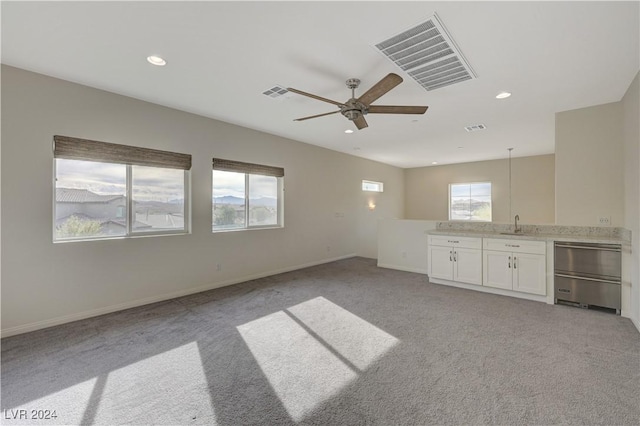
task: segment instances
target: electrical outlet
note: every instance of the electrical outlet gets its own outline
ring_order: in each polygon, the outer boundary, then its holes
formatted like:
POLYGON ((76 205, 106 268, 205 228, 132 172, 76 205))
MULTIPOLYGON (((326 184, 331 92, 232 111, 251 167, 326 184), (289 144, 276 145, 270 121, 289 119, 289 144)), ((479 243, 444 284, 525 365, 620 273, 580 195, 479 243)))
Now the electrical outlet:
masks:
POLYGON ((610 226, 611 224, 611 217, 609 216, 599 216, 598 219, 597 223, 601 226, 610 226))
POLYGON ((221 271, 222 267, 221 268, 221 264, 218 263, 216 266, 216 270, 219 271, 221 271))

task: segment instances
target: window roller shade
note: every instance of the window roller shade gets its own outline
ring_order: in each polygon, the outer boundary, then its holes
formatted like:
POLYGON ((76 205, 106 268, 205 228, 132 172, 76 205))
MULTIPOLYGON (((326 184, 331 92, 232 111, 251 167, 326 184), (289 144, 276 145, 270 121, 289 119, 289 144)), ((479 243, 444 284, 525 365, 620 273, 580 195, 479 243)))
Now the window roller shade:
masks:
POLYGON ((56 158, 124 164, 191 170, 192 155, 138 147, 109 143, 56 135, 54 135, 54 157, 56 158))
POLYGON ((284 177, 284 168, 263 165, 222 159, 213 158, 213 170, 243 173, 277 177, 284 177))

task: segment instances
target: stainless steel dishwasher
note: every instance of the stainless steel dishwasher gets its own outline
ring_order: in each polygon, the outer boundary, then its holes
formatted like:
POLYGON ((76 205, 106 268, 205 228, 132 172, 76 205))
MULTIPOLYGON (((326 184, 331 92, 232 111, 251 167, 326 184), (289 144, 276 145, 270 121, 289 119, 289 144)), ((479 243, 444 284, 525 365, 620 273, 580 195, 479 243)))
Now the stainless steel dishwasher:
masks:
POLYGON ((555 303, 566 303, 586 308, 591 307, 599 307, 615 310, 616 314, 620 314, 621 304, 621 262, 622 254, 621 245, 613 244, 600 244, 577 242, 555 242, 554 273, 555 303))

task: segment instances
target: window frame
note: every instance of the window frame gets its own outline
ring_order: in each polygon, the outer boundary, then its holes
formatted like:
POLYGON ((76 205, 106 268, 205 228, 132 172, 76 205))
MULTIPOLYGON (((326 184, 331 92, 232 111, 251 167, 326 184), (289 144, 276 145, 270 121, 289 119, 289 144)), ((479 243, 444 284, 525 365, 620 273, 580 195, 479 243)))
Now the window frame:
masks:
POLYGON ((211 192, 212 197, 211 212, 212 214, 211 233, 245 231, 249 230, 272 229, 279 229, 284 228, 284 169, 279 167, 275 167, 249 163, 245 163, 231 160, 224 160, 214 158, 211 179, 211 192), (224 229, 216 229, 213 218, 215 213, 215 208, 213 192, 214 186, 213 172, 220 171, 232 173, 244 174, 244 226, 224 229), (277 223, 269 225, 250 225, 250 176, 271 176, 276 178, 277 188, 277 198, 276 202, 277 210, 277 223), (216 167, 216 160, 220 162, 221 166, 216 167), (255 170, 255 174, 250 172, 255 170))
MULTIPOLYGON (((492 182, 488 181, 482 181, 478 182, 468 182, 450 183, 448 186, 448 221, 468 222, 472 222, 489 223, 493 222, 493 187, 492 182), (466 185, 470 186, 475 185, 480 185, 483 184, 488 184, 490 187, 490 220, 474 219, 471 218, 467 219, 452 219, 452 185, 466 185)), ((469 197, 469 201, 471 201, 471 194, 469 197)))
MULTIPOLYGON (((54 244, 60 243, 122 239, 147 237, 191 234, 192 230, 191 205, 191 155, 180 154, 144 148, 94 141, 55 135, 54 140, 54 150, 52 187, 53 191, 52 204, 52 236, 54 244), (56 234, 56 222, 57 202, 56 198, 57 186, 57 159, 63 159, 75 161, 90 161, 105 164, 125 164, 125 191, 124 195, 125 231, 124 235, 103 236, 97 235, 85 237, 58 238, 56 234), (176 229, 145 231, 137 231, 133 229, 135 214, 133 210, 133 166, 139 166, 166 169, 177 169, 183 171, 184 199, 184 228, 176 229), (151 162, 145 163, 141 162, 112 159, 112 161, 98 159, 102 153, 112 148, 117 151, 117 156, 129 149, 134 153, 133 157, 147 154, 151 156, 151 162), (76 156, 68 146, 76 142, 81 147, 79 151, 95 143, 98 148, 96 153, 81 153, 76 156), (172 165, 163 167, 162 161, 170 162, 173 154, 182 164, 178 166, 172 165), (57 155, 56 145, 60 140, 64 145, 64 155, 57 155), (170 160, 160 159, 156 156, 164 156, 170 160)), ((107 158, 113 153, 107 152, 107 158)))

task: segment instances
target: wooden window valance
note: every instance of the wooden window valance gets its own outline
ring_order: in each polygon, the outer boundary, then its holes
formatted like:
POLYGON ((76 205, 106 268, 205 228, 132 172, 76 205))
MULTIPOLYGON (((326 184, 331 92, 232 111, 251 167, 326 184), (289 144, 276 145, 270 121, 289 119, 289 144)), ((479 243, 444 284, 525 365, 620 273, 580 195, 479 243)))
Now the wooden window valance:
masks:
POLYGON ((261 175, 279 177, 284 177, 284 168, 236 161, 216 158, 213 158, 213 170, 225 171, 243 173, 261 175))
POLYGON ((104 162, 145 166, 190 170, 192 163, 192 155, 165 151, 110 143, 63 136, 54 135, 54 158, 104 162))

